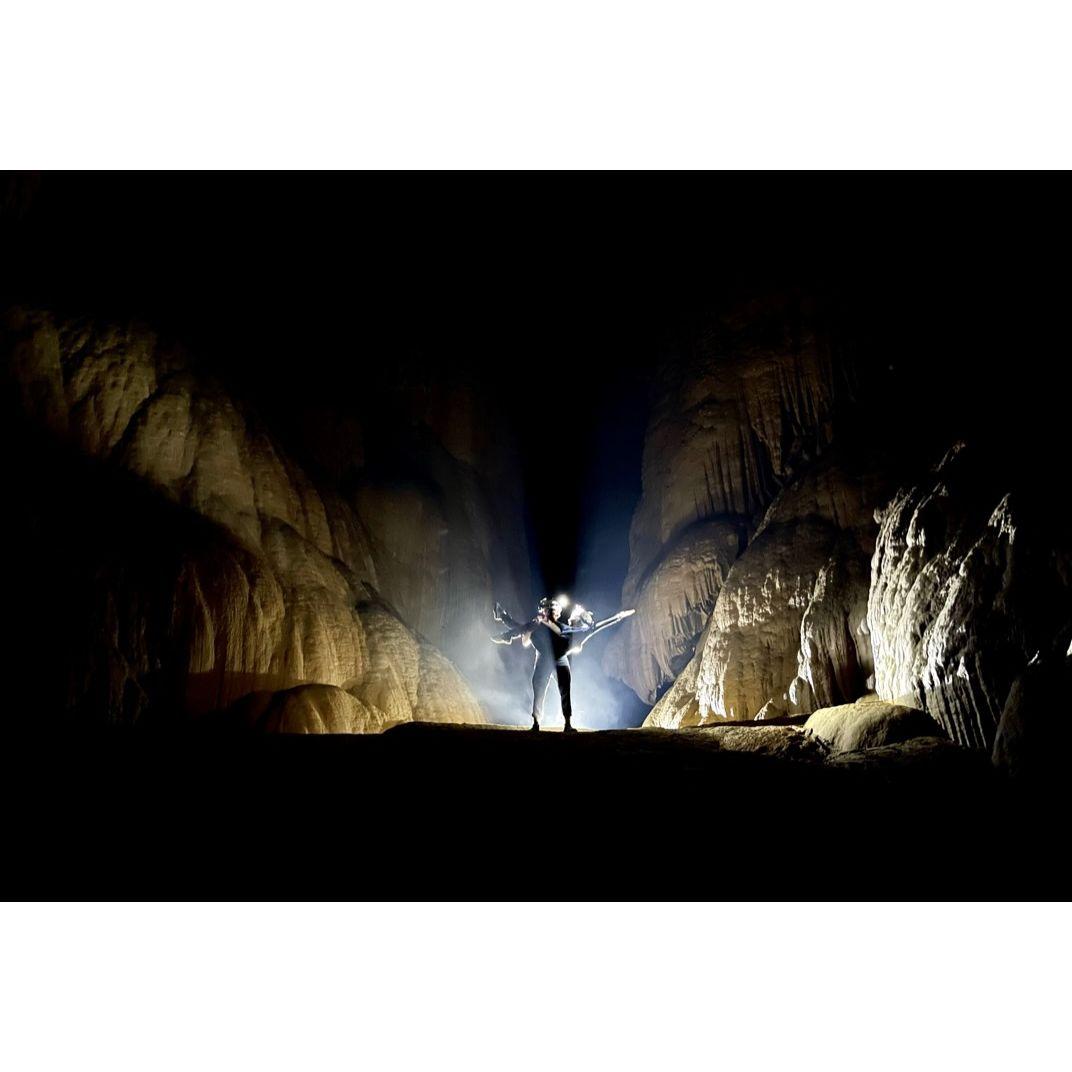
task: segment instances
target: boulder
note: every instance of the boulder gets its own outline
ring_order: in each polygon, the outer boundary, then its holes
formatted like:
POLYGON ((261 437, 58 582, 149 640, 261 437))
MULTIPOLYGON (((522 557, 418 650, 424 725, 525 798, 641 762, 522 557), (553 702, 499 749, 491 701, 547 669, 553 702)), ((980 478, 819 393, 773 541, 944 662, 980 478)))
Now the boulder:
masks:
POLYGON ((277 692, 261 691, 250 693, 234 704, 226 713, 226 723, 231 726, 271 733, 314 734, 379 732, 393 724, 382 719, 381 713, 370 709, 351 694, 335 686, 317 684, 298 686, 277 692))
POLYGON ((820 740, 835 753, 850 752, 896 744, 916 738, 945 738, 942 728, 928 715, 917 709, 890 703, 872 695, 864 697, 852 703, 818 709, 810 715, 804 727, 804 732, 820 740))
POLYGON ((817 738, 807 735, 802 728, 794 726, 711 725, 698 728, 693 732, 703 735, 705 740, 714 740, 722 750, 758 754, 776 758, 819 762, 825 760, 826 750, 817 738))

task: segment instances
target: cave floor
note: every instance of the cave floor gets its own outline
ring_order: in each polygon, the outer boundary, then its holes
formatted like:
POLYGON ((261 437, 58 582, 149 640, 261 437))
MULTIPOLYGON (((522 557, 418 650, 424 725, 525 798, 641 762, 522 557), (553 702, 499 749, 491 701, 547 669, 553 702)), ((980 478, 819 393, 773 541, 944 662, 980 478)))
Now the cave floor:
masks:
POLYGON ((759 751, 749 731, 728 732, 643 730, 532 734, 502 727, 406 724, 375 736, 236 736, 122 734, 21 742, 8 752, 7 803, 17 896, 54 897, 561 899, 728 898, 973 898, 1062 896, 1065 879, 1054 845, 1066 818, 996 774, 984 755, 926 740, 829 758, 794 729, 781 727, 759 751))

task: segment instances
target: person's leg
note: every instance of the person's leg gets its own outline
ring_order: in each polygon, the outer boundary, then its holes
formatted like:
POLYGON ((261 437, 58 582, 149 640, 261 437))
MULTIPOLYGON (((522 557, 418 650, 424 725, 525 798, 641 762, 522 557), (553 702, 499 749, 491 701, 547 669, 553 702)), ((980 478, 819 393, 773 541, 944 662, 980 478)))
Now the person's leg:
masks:
POLYGON ((545 694, 552 675, 553 667, 551 660, 544 656, 537 654, 532 680, 533 693, 532 716, 533 724, 532 729, 538 730, 545 694))
POLYGON ((564 661, 555 667, 563 715, 565 723, 564 731, 573 731, 571 721, 572 717, 571 694, 571 670, 568 661, 564 661))

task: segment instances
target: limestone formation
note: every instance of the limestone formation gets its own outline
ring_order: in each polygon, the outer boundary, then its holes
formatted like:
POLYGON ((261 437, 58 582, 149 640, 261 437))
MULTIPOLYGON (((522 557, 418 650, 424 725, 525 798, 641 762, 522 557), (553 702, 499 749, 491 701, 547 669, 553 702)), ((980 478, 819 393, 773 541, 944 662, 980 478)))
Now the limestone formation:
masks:
POLYGON ((648 703, 653 703, 662 684, 675 678, 688 662, 736 554, 739 541, 737 526, 723 521, 700 522, 686 530, 668 548, 633 598, 626 596, 626 605, 635 606, 636 615, 626 620, 613 635, 603 658, 604 672, 624 682, 648 703))
MULTIPOLYGON (((390 681, 391 669, 397 665, 399 647, 395 637, 387 652, 390 662, 386 668, 374 660, 364 675, 365 680, 347 682, 347 688, 323 684, 301 685, 275 692, 259 691, 247 694, 226 712, 224 724, 265 732, 310 734, 379 732, 407 721, 483 723, 484 719, 479 704, 442 655, 427 646, 418 648, 417 692, 390 681)), ((402 632, 402 646, 412 644, 412 638, 402 632)))
MULTIPOLYGON (((299 465, 259 415, 195 369, 183 353, 145 330, 58 319, 47 313, 13 311, 4 323, 9 381, 29 429, 46 432, 58 451, 56 486, 35 489, 35 495, 56 495, 63 473, 85 464, 78 491, 89 499, 71 561, 80 561, 88 598, 72 658, 69 704, 106 712, 114 722, 134 722, 162 696, 181 697, 181 712, 195 715, 217 710, 254 691, 274 692, 312 683, 342 689, 352 700, 342 700, 333 692, 296 693, 274 703, 267 724, 374 727, 414 718, 484 720, 480 706, 454 666, 406 621, 407 613, 434 637, 451 627, 449 599, 445 618, 423 613, 421 591, 402 582, 406 572, 446 574, 457 604, 491 604, 491 571, 480 551, 490 543, 492 506, 480 498, 469 473, 467 558, 421 556, 424 549, 442 544, 444 520, 428 506, 429 495, 407 498, 404 489, 379 490, 373 525, 362 514, 363 494, 349 498, 299 465), (94 543, 96 559, 83 546, 94 543)), ((39 505, 39 516, 60 516, 62 503, 39 505)))
POLYGON ((873 668, 866 616, 870 558, 875 528, 873 509, 889 495, 885 466, 862 454, 850 457, 828 456, 790 483, 769 508, 748 548, 730 570, 693 659, 648 716, 647 724, 672 727, 703 724, 722 719, 750 719, 788 713, 808 713, 816 708, 850 700, 864 692, 873 668))
POLYGON ((346 500, 361 520, 375 567, 377 590, 415 631, 445 652, 478 691, 483 704, 503 716, 524 708, 522 681, 509 667, 509 654, 489 643, 490 612, 496 598, 519 614, 532 600, 527 580, 529 569, 518 462, 508 418, 483 392, 482 384, 450 381, 451 370, 438 370, 421 377, 379 371, 374 405, 361 410, 359 423, 350 409, 316 400, 311 413, 304 406, 297 438, 312 468, 331 476, 333 486, 346 488, 346 500))
POLYGON ((941 727, 923 711, 886 702, 873 695, 868 695, 852 703, 819 709, 812 713, 805 724, 804 731, 820 740, 835 753, 848 752, 897 744, 919 737, 944 737, 941 727))
POLYGON ((787 706, 782 702, 771 699, 759 710, 755 716, 755 721, 766 721, 786 717, 788 714, 787 706))
POLYGON ((826 751, 816 738, 806 735, 802 729, 796 726, 729 725, 725 726, 705 726, 695 730, 706 738, 715 740, 721 750, 766 755, 774 758, 809 761, 823 761, 826 756, 826 751))
POLYGON ((271 733, 314 734, 380 732, 393 724, 380 717, 381 713, 371 710, 350 693, 334 685, 299 685, 279 692, 261 691, 250 693, 235 703, 227 712, 226 725, 271 733))
POLYGON ((874 556, 868 614, 875 664, 876 690, 882 698, 926 709, 959 744, 990 748, 1012 684, 1038 654, 1051 651, 1060 630, 1072 620, 1072 557, 1061 509, 1055 509, 1048 492, 1016 479, 1002 458, 958 442, 927 477, 898 492, 883 513, 874 556))
POLYGON ((803 462, 813 459, 830 439, 834 406, 844 383, 842 366, 810 303, 789 297, 725 313, 697 338, 686 355, 661 370, 644 442, 641 497, 630 528, 630 563, 622 594, 624 605, 639 607, 635 621, 611 640, 603 666, 649 702, 691 656, 731 560, 736 557, 755 521, 803 462))

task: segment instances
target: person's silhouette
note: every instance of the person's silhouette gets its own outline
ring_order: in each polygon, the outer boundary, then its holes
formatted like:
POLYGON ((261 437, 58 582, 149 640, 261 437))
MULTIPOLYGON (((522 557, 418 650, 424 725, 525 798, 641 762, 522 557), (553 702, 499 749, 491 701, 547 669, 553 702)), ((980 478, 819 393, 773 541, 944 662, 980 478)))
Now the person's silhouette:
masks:
POLYGON ((572 719, 570 654, 574 646, 576 635, 593 629, 593 615, 582 607, 576 605, 568 618, 562 618, 568 602, 562 597, 546 597, 539 602, 537 615, 527 623, 519 623, 509 616, 499 603, 495 603, 495 618, 509 627, 507 631, 491 638, 494 642, 507 644, 520 637, 523 644, 530 645, 535 649, 536 655, 532 678, 533 697, 532 708, 532 732, 540 729, 544 697, 552 675, 556 676, 565 724, 563 732, 573 732, 572 719))

